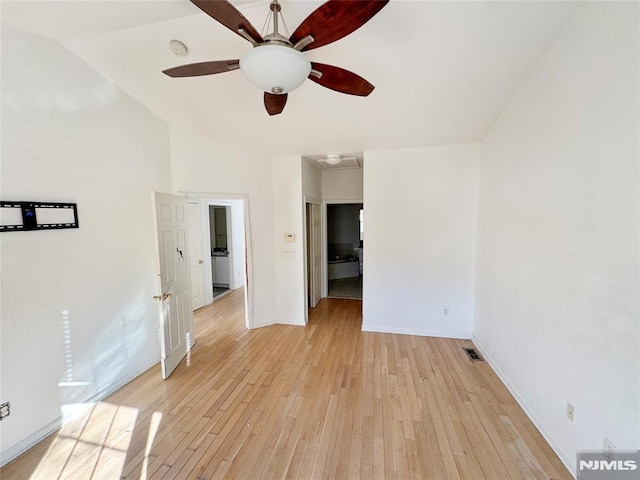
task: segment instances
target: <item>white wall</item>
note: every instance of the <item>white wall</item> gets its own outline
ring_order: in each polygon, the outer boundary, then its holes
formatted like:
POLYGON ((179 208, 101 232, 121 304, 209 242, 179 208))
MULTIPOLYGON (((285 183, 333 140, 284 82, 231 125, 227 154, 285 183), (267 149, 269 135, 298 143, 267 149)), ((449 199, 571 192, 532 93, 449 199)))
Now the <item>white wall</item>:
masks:
POLYGON ((302 170, 302 183, 303 195, 306 197, 307 201, 314 201, 319 203, 322 199, 322 175, 319 167, 312 164, 310 160, 303 159, 301 160, 302 170))
POLYGON ((365 152, 366 164, 364 171, 364 250, 363 329, 371 331, 470 338, 473 312, 477 201, 478 162, 475 144, 459 146, 365 152), (449 315, 443 314, 446 307, 449 315))
POLYGON ((250 229, 248 261, 252 262, 253 288, 248 288, 253 300, 253 328, 276 323, 304 324, 304 260, 302 244, 303 237, 302 180, 301 160, 300 156, 271 159, 262 157, 258 154, 229 145, 214 139, 208 139, 176 127, 171 127, 171 156, 174 191, 213 193, 219 198, 232 198, 236 195, 247 195, 250 229), (284 233, 295 233, 296 242, 285 246, 294 249, 294 256, 284 256, 284 233))
POLYGON ((253 152, 229 145, 215 139, 206 138, 178 127, 170 126, 172 178, 174 192, 199 192, 205 194, 214 194, 218 198, 235 198, 234 195, 246 195, 248 204, 250 231, 248 261, 252 263, 253 285, 249 286, 248 294, 252 296, 253 310, 253 328, 275 323, 274 261, 273 194, 271 160, 253 152))
POLYGON ((345 170, 322 170, 322 198, 326 201, 362 201, 363 197, 363 169, 347 169, 345 170))
POLYGON ((636 449, 640 447, 639 269, 638 120, 638 7, 637 3, 589 2, 581 5, 517 93, 482 144, 475 335, 478 346, 573 472, 576 450, 601 450, 606 435, 617 448, 636 449), (571 423, 565 415, 568 400, 575 406, 575 423, 571 423))
POLYGON ((59 425, 60 419, 72 406, 111 391, 159 361, 158 307, 151 297, 157 293, 151 190, 171 191, 167 125, 58 44, 2 26, 2 200, 77 202, 80 229, 1 233, 1 352, 2 358, 1 401, 11 401, 11 415, 2 421, 1 462, 5 462, 59 425), (63 337, 63 311, 68 311, 71 338, 72 374, 68 376, 63 337), (88 385, 67 388, 58 384, 71 379, 88 385))
MULTIPOLYGON (((323 203, 322 202, 322 176, 320 167, 313 161, 301 158, 302 174, 302 188, 303 202, 323 203)), ((307 263, 307 257, 309 254, 309 247, 308 228, 306 216, 306 204, 303 203, 302 207, 303 217, 303 250, 302 248, 304 275, 304 292, 308 292, 311 280, 308 274, 310 274, 307 263)), ((304 302, 305 324, 308 320, 308 307, 309 299, 306 293, 304 296, 304 302)), ((321 258, 325 255, 321 251, 321 258)), ((325 266, 322 270, 327 270, 325 266)))
POLYGON ((233 270, 232 274, 233 282, 233 288, 236 289, 243 287, 245 283, 245 243, 244 239, 245 235, 244 220, 244 202, 241 200, 231 200, 231 242, 230 255, 232 262, 233 270))
POLYGON ((300 156, 278 157, 272 160, 273 175, 274 241, 275 249, 274 254, 275 270, 274 287, 276 298, 276 309, 275 320, 279 323, 305 325, 305 284, 304 280, 305 268, 303 221, 304 209, 302 198, 302 165, 300 156), (285 233, 292 233, 295 237, 295 242, 285 242, 285 233))

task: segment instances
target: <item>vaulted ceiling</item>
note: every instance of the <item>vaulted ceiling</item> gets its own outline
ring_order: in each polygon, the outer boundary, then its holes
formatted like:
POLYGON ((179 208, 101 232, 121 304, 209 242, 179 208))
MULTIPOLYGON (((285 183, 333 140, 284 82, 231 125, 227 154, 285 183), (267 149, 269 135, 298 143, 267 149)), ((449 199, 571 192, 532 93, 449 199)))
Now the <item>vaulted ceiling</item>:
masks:
MULTIPOLYGON (((2 23, 49 38, 62 44, 169 123, 270 155, 305 155, 474 142, 480 141, 578 4, 572 2, 485 2, 393 0, 376 16, 356 32, 335 43, 306 53, 312 61, 336 65, 359 74, 377 86, 371 96, 363 98, 336 93, 309 81, 290 94, 284 113, 270 118, 262 105, 262 94, 238 71, 204 77, 171 79, 160 72, 164 69, 186 63, 211 60, 238 59, 252 46, 203 13, 187 0, 163 1, 24 1, 2 2, 2 23), (168 47, 171 39, 179 39, 189 47, 188 57, 176 57, 168 47)), ((282 10, 290 33, 321 1, 281 0, 282 10)), ((268 10, 269 0, 233 2, 258 30, 262 29, 268 10)))

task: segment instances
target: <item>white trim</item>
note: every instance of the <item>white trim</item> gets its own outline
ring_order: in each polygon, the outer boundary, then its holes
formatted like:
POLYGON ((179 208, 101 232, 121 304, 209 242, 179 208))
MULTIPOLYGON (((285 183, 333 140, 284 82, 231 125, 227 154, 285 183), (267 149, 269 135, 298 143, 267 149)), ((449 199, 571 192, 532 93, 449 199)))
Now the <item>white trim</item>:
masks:
MULTIPOLYGON (((60 416, 11 447, 0 453, 0 468, 4 466, 34 446, 57 431, 63 426, 62 421, 62 416, 60 416)), ((101 390, 80 403, 96 403, 100 401, 118 390, 133 380, 158 364, 160 360, 156 359, 138 368, 134 371, 122 377, 110 385, 101 390)))
POLYGON ((353 199, 335 200, 337 199, 324 200, 325 205, 326 204, 364 204, 364 202, 363 198, 358 198, 360 199, 353 199))
POLYGON ((576 466, 573 456, 567 455, 551 431, 537 416, 516 388, 511 383, 507 377, 500 369, 492 358, 482 346, 475 335, 470 338, 484 359, 493 370, 540 433, 558 456, 571 475, 575 478, 576 466))
POLYGON ((230 290, 236 289, 235 282, 235 276, 233 273, 235 270, 234 260, 236 251, 234 253, 233 247, 234 233, 232 227, 232 208, 229 204, 225 206, 226 218, 227 240, 227 250, 232 252, 232 254, 228 256, 228 273, 227 271, 229 281, 228 285, 230 290))
POLYGON ((323 278, 321 293, 322 298, 328 298, 328 243, 327 206, 327 202, 323 200, 321 208, 321 242, 322 280, 323 278))
POLYGON ((303 197, 305 204, 308 203, 322 205, 322 200, 311 197, 307 197, 305 194, 303 197))
POLYGON ((368 332, 387 333, 407 335, 424 336, 446 338, 452 338, 469 340, 471 337, 471 333, 451 332, 424 330, 397 328, 384 326, 366 325, 363 324, 362 331, 368 332))
MULTIPOLYGON (((235 282, 235 278, 233 274, 235 268, 233 259, 236 253, 233 249, 232 209, 232 205, 230 201, 216 200, 206 200, 209 229, 208 258, 211 259, 211 251, 213 250, 210 239, 211 221, 210 207, 219 208, 225 208, 225 216, 227 236, 227 251, 231 250, 231 253, 227 257, 227 266, 228 290, 236 290, 235 282)), ((212 292, 211 297, 211 301, 206 304, 209 304, 219 297, 220 295, 214 297, 212 292)), ((213 281, 209 282, 215 287, 216 285, 213 281)), ((213 277, 213 273, 212 271, 211 281, 213 277)), ((214 234, 216 233, 214 225, 214 234)), ((221 286, 225 284, 217 284, 221 286)))
MULTIPOLYGON (((304 326, 308 324, 309 305, 308 296, 308 254, 309 254, 307 246, 308 242, 307 208, 307 204, 315 204, 320 206, 321 226, 322 229, 323 216, 322 201, 311 198, 303 194, 303 247, 304 269, 304 303, 305 307, 304 320, 304 326)), ((321 269, 321 282, 323 286, 321 290, 321 298, 325 298, 324 291, 324 269, 321 269)), ((325 261, 324 251, 322 247, 322 230, 321 233, 321 245, 320 247, 321 265, 323 265, 325 261)))

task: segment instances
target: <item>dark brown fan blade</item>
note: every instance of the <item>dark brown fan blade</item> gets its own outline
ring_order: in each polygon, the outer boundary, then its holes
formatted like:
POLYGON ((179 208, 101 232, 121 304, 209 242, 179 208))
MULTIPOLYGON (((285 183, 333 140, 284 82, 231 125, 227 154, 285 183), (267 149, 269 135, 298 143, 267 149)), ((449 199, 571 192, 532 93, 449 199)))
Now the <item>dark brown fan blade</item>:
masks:
POLYGON ((259 33, 245 17, 230 3, 226 0, 191 0, 191 2, 214 19, 235 33, 241 36, 237 30, 244 29, 249 36, 257 43, 262 43, 263 39, 259 33))
POLYGON ((277 95, 266 92, 264 92, 264 101, 265 107, 267 111, 271 116, 279 114, 282 112, 286 104, 288 96, 286 93, 277 95))
POLYGON ((325 87, 341 93, 343 93, 360 96, 367 96, 373 91, 375 87, 365 79, 347 70, 335 66, 311 62, 312 71, 308 78, 313 81, 325 87), (323 74, 318 78, 314 73, 314 70, 323 74))
POLYGON ((205 62, 188 64, 164 70, 163 73, 171 77, 190 77, 208 75, 226 72, 239 69, 239 60, 226 60, 205 62))
POLYGON ((389 0, 329 0, 309 15, 294 32, 289 39, 294 45, 308 35, 313 36, 314 41, 302 49, 302 51, 314 49, 334 42, 348 35, 362 26, 374 16, 387 4, 389 0))

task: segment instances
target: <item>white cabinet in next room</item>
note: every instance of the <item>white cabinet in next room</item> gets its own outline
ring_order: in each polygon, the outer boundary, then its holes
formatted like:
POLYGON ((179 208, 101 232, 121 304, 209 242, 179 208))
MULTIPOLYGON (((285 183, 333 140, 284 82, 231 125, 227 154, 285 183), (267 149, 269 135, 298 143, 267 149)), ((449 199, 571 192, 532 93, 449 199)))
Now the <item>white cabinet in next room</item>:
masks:
POLYGON ((213 284, 216 286, 220 286, 229 287, 229 261, 228 256, 212 256, 212 264, 213 284))

